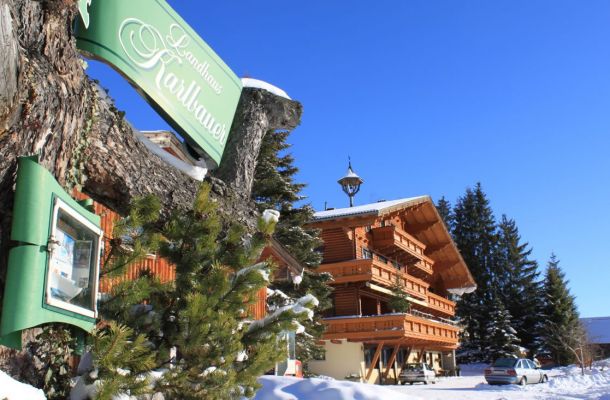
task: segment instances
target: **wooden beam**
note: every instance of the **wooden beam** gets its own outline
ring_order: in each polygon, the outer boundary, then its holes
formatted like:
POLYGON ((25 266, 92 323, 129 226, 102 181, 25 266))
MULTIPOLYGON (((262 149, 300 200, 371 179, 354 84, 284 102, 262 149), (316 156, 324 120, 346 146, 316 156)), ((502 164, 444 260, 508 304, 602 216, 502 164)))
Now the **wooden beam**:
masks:
POLYGON ((368 371, 367 372, 365 379, 365 383, 367 383, 370 378, 375 367, 380 357, 381 351, 383 347, 384 343, 383 341, 378 344, 378 345, 372 361, 368 371))
POLYGON ((395 362, 396 356, 400 348, 400 344, 397 343, 394 348, 389 360, 388 361, 385 371, 383 375, 383 379, 385 380, 389 374, 391 368, 393 368, 395 362))

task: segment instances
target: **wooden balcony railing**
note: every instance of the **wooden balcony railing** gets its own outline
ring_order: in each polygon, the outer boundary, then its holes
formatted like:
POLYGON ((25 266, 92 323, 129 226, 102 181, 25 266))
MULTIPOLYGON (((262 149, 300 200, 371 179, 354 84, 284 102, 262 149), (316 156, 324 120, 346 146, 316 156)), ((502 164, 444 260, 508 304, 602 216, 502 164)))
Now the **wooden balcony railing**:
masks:
POLYGON ((395 284, 397 278, 405 292, 416 298, 428 301, 428 292, 429 284, 419 279, 405 273, 397 269, 393 266, 373 259, 359 259, 336 263, 324 264, 319 267, 318 271, 330 273, 333 276, 335 284, 354 282, 373 282, 385 286, 389 288, 395 284))
POLYGON ((450 316, 455 315, 455 302, 452 301, 431 292, 428 292, 428 297, 427 301, 429 307, 433 309, 444 313, 450 316))
POLYGON ((414 258, 418 260, 416 263, 409 263, 409 266, 416 268, 427 274, 432 274, 432 265, 435 262, 424 254, 426 246, 411 235, 396 226, 391 225, 387 226, 373 228, 371 232, 373 236, 373 247, 378 251, 389 256, 405 260, 414 258), (404 257, 397 256, 400 252, 404 253, 404 257))
POLYGON ((407 343, 426 345, 434 345, 452 348, 457 348, 459 328, 455 326, 407 314, 391 314, 367 317, 341 317, 327 318, 323 320, 326 330, 322 339, 381 340, 401 340, 407 343))

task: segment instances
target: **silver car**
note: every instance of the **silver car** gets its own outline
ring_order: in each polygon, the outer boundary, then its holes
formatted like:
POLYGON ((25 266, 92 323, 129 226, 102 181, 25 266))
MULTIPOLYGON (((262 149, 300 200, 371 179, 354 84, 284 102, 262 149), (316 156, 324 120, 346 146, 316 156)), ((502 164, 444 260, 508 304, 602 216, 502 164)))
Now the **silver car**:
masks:
POLYGON ((532 360, 521 358, 499 358, 489 367, 485 371, 485 379, 490 385, 499 384, 514 384, 525 385, 529 383, 543 383, 548 381, 548 377, 545 372, 540 369, 532 360))
POLYGON ((436 383, 436 373, 432 367, 425 363, 421 362, 422 363, 410 363, 405 365, 399 375, 399 382, 403 384, 408 383, 412 385, 416 382, 421 382, 425 384, 432 383, 436 383))

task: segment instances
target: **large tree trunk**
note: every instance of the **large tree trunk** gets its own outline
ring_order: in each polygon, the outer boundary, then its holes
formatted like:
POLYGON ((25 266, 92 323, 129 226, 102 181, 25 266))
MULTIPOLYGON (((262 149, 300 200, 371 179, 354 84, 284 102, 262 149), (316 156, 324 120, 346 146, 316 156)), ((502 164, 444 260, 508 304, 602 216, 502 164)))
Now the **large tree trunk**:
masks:
MULTIPOLYGON (((122 213, 135 196, 152 193, 160 197, 165 215, 174 207, 185 207, 191 204, 199 183, 168 165, 151 153, 135 138, 132 129, 106 96, 100 95, 96 86, 86 75, 72 35, 72 21, 77 16, 76 0, 0 0, 0 118, 0 291, 3 291, 17 160, 17 156, 38 154, 40 161, 68 191, 76 186, 96 200, 122 213)), ((246 225, 252 226, 256 213, 249 200, 256 159, 263 136, 269 131, 294 128, 299 123, 302 105, 259 89, 247 89, 243 91, 224 158, 217 178, 208 178, 221 208, 246 225)))

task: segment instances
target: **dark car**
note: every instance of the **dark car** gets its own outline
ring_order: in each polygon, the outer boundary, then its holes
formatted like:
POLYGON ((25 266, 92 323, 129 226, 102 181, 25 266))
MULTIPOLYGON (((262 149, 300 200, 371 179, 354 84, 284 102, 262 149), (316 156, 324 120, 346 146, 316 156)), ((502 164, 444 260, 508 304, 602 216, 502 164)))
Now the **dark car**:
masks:
POLYGON ((485 379, 490 384, 514 384, 525 385, 529 383, 543 383, 548 381, 548 375, 538 367, 534 361, 523 358, 499 358, 489 367, 485 371, 485 379))

